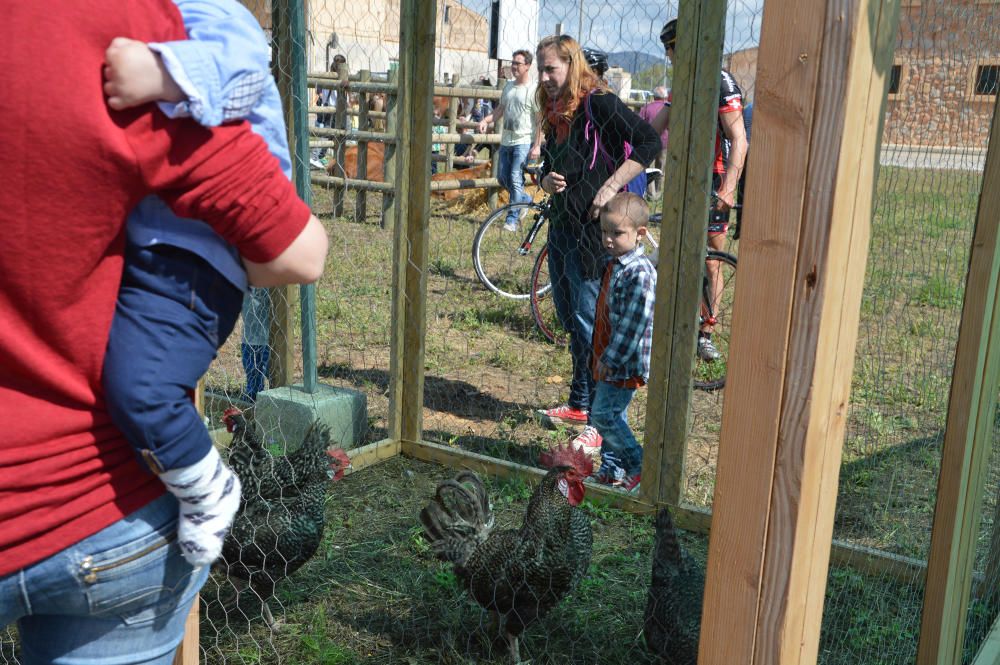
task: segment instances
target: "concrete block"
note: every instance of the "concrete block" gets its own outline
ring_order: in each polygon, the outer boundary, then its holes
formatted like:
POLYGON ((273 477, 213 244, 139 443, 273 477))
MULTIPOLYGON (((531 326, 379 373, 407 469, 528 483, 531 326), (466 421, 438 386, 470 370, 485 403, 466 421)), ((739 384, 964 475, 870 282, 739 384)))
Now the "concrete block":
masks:
POLYGON ((267 440, 285 444, 287 452, 297 449, 309 428, 317 418, 330 426, 332 441, 347 449, 359 444, 367 432, 368 426, 366 394, 354 390, 331 386, 319 383, 315 394, 306 393, 302 385, 285 386, 258 392, 254 413, 254 419, 267 440))

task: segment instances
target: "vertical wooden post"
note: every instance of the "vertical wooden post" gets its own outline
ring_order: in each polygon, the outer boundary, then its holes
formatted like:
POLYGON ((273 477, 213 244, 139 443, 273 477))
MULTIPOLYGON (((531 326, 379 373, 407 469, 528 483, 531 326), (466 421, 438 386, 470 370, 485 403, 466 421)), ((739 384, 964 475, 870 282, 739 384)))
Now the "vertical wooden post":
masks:
POLYGON ((985 483, 992 443, 1000 363, 1000 239, 1000 108, 995 107, 970 260, 950 395, 932 534, 917 661, 918 665, 961 664, 965 631, 985 483))
MULTIPOLYGON (((499 169, 499 144, 490 144, 491 160, 491 177, 495 179, 498 177, 499 169)), ((487 189, 487 199, 488 207, 492 210, 497 208, 498 202, 498 189, 494 188, 487 189)), ((502 78, 498 78, 497 89, 502 90, 505 85, 506 80, 502 78)), ((494 110, 499 104, 499 100, 494 102, 494 110)), ((494 127, 494 133, 498 129, 494 127)))
POLYGON ((726 5, 724 0, 710 0, 702 3, 682 3, 679 16, 678 52, 692 55, 679 57, 674 73, 674 96, 670 126, 671 136, 664 180, 665 192, 659 260, 653 348, 651 363, 641 495, 644 501, 678 504, 684 492, 686 439, 689 425, 688 405, 691 394, 691 375, 696 343, 697 319, 703 275, 713 156, 717 119, 705 120, 705 109, 717 109, 723 29, 726 5))
POLYGON ((402 0, 400 28, 399 98, 400 116, 407 121, 397 124, 399 140, 396 146, 396 169, 393 179, 397 193, 394 227, 392 336, 390 349, 389 438, 405 444, 420 441, 422 429, 424 340, 426 309, 426 289, 430 204, 430 164, 433 105, 436 0, 402 0))
MULTIPOLYGON (((334 118, 334 128, 345 131, 349 126, 347 113, 348 105, 348 91, 345 85, 349 80, 349 71, 346 63, 340 63, 337 67, 337 94, 334 118)), ((332 188, 332 214, 336 217, 342 217, 344 210, 344 200, 346 192, 346 187, 337 185, 332 188)), ((336 163, 343 165, 346 145, 346 137, 342 136, 333 137, 335 144, 334 148, 336 163)))
POLYGON ((175 654, 173 665, 198 665, 200 659, 199 642, 200 597, 196 596, 185 622, 184 637, 175 654))
MULTIPOLYGON (((457 126, 459 102, 459 97, 451 97, 449 100, 449 114, 447 132, 454 135, 457 131, 457 126)), ((449 143, 445 144, 446 152, 446 156, 445 171, 450 171, 454 170, 455 144, 449 143)), ((454 87, 454 81, 451 86, 454 87)))
MULTIPOLYGON (((385 106, 386 118, 385 131, 395 137, 397 140, 385 144, 383 168, 383 177, 385 182, 394 182, 397 175, 397 147, 400 138, 399 127, 399 68, 391 69, 388 74, 388 82, 395 87, 395 90, 387 94, 385 106)), ((386 191, 382 195, 382 212, 381 227, 385 228, 389 220, 397 220, 397 198, 395 192, 386 191)))
MULTIPOLYGON (((272 388, 291 384, 294 368, 294 322, 293 309, 298 290, 292 286, 268 289, 270 308, 269 343, 271 350, 269 364, 269 384, 272 388)), ((287 0, 275 0, 272 4, 272 25, 276 55, 273 61, 273 74, 280 93, 289 136, 289 146, 296 146, 294 101, 296 93, 296 85, 293 78, 293 36, 290 23, 291 18, 287 0)), ((293 173, 297 167, 293 159, 293 173)))
POLYGON ((898 0, 770 0, 764 14, 756 88, 754 169, 748 173, 745 230, 741 245, 715 493, 699 663, 778 665, 816 663, 832 536, 834 512, 866 261, 885 93, 897 31, 898 0))
MULTIPOLYGON (((371 131, 369 125, 367 92, 359 92, 359 118, 358 122, 359 132, 371 131)), ((359 140, 357 144, 358 156, 357 162, 358 166, 358 179, 367 181, 367 156, 368 142, 359 140)), ((356 196, 355 219, 363 222, 367 216, 367 189, 358 189, 356 196)), ((365 84, 371 80, 370 70, 360 70, 360 81, 365 84)))
MULTIPOLYGON (((175 653, 173 665, 198 665, 199 659, 199 650, 200 630, 199 626, 200 604, 200 596, 196 596, 185 622, 184 636, 175 653)), ((199 380, 195 389, 194 400, 198 413, 204 417, 204 380, 199 380)))

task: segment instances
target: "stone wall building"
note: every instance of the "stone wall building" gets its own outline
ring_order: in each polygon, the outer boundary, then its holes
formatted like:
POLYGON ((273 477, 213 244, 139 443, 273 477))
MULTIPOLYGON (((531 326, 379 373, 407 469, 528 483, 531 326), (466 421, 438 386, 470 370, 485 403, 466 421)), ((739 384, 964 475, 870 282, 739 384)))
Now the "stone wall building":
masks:
MULTIPOLYGON (((327 71, 335 54, 343 54, 352 73, 365 69, 377 73, 389 71, 399 54, 400 0, 304 0, 306 4, 307 54, 310 71, 327 71)), ((439 81, 472 82, 485 75, 496 76, 495 67, 486 55, 489 35, 487 18, 465 7, 461 0, 439 0, 437 13, 436 76, 439 81)), ((271 27, 271 0, 241 0, 257 17, 267 32, 271 27)))
MULTIPOLYGON (((985 149, 1000 78, 1000 0, 901 0, 899 31, 890 82, 883 139, 884 144, 969 149, 985 149)), ((724 64, 751 99, 753 99, 758 49, 750 48, 727 55, 724 64)))

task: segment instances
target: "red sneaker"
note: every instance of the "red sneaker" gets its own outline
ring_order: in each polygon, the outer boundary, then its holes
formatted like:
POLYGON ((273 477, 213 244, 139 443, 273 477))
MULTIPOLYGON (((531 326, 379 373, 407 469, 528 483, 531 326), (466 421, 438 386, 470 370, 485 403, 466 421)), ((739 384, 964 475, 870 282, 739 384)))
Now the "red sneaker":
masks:
POLYGON ((633 475, 627 475, 619 482, 617 486, 629 493, 637 492, 640 485, 641 478, 641 474, 637 473, 633 475))
POLYGON ((586 424, 588 417, 588 411, 566 405, 562 405, 548 409, 541 409, 536 411, 540 421, 544 426, 551 427, 561 424, 586 424))
POLYGON ((582 448, 584 452, 590 454, 601 449, 602 437, 596 428, 590 426, 586 426, 581 433, 573 440, 572 445, 577 446, 582 448))

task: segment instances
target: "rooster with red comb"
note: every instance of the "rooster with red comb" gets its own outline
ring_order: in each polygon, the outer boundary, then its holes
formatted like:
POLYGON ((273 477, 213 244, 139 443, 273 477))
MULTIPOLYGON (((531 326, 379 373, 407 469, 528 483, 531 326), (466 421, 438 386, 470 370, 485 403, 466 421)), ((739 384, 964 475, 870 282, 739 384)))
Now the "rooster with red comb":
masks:
POLYGON ((459 580, 477 603, 497 615, 500 631, 514 663, 520 662, 519 636, 528 625, 541 618, 575 588, 587 571, 592 553, 592 533, 589 519, 577 507, 583 500, 585 492, 584 482, 593 471, 593 460, 579 449, 566 445, 541 453, 540 462, 550 468, 531 496, 521 528, 494 531, 494 518, 483 482, 474 472, 464 471, 440 484, 433 499, 420 513, 426 539, 438 558, 451 563, 459 580))

